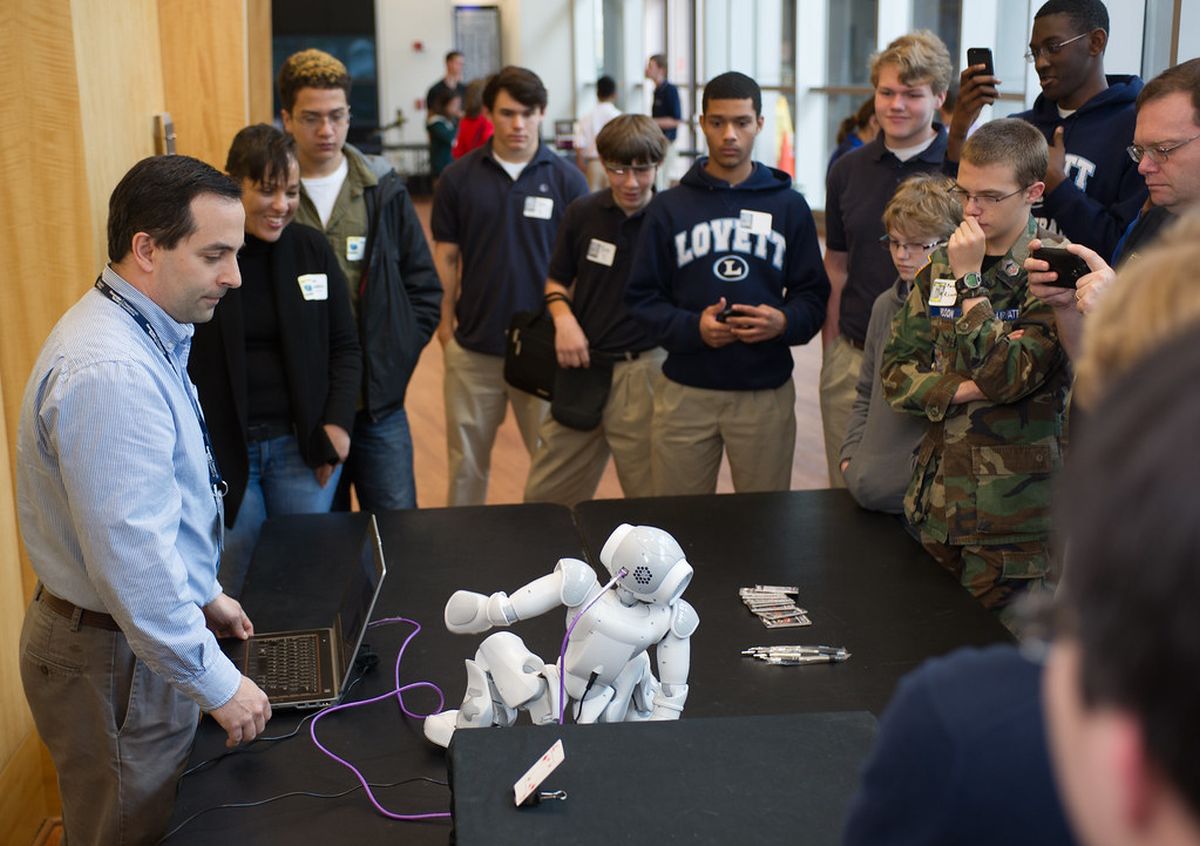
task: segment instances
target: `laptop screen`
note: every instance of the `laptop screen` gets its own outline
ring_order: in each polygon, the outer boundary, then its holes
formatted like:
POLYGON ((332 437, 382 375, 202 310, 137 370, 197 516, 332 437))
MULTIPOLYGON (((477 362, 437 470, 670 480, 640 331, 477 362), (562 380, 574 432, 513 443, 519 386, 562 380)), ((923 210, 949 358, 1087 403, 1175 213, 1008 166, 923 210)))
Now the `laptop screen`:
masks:
POLYGON ((343 692, 353 670, 354 662, 386 573, 386 568, 381 541, 375 516, 371 515, 367 531, 364 536, 360 554, 359 566, 353 568, 340 603, 334 628, 343 676, 339 690, 343 692))

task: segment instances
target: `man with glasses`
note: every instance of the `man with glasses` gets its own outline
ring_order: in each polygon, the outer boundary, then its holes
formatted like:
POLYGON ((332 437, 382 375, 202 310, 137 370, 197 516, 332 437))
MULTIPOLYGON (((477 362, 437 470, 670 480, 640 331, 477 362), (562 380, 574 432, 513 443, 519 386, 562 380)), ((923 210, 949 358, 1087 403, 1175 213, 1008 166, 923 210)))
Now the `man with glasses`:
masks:
POLYGON ((555 502, 570 506, 593 497, 611 452, 625 497, 653 496, 650 437, 653 408, 653 387, 660 374, 665 354, 630 317, 622 300, 646 206, 653 198, 656 173, 666 153, 668 141, 653 119, 644 115, 620 115, 606 124, 593 141, 611 186, 570 203, 560 226, 545 288, 547 307, 555 322, 555 343, 559 367, 579 373, 581 368, 609 387, 599 425, 582 431, 574 421, 561 422, 552 415, 542 424, 525 492, 525 501, 555 502))
MULTIPOLYGON (((1035 66, 1042 89, 1031 110, 1014 115, 1035 125, 1050 144, 1045 193, 1034 213, 1044 227, 1109 257, 1128 224, 1135 218, 1146 199, 1146 188, 1124 149, 1133 137, 1136 99, 1143 83, 1137 76, 1104 74, 1104 56, 1109 36, 1109 15, 1101 0, 1050 0, 1036 12, 1026 60, 1035 66)), ((998 95, 999 79, 982 73, 982 65, 965 68, 961 80, 961 92, 950 127, 947 159, 955 163, 964 140, 984 105, 993 103, 998 95)))
POLYGON ((348 97, 352 81, 343 63, 327 53, 312 48, 289 56, 280 70, 278 84, 284 128, 294 137, 301 175, 301 201, 295 220, 324 232, 346 277, 364 354, 363 383, 347 463, 335 507, 349 507, 348 484, 353 484, 361 508, 373 511, 416 507, 412 441, 404 405, 407 386, 422 350, 432 336, 439 320, 442 291, 420 223, 402 179, 385 159, 365 155, 346 142, 350 117, 348 97))
POLYGON ((1061 464, 1061 441, 1069 374, 1048 305, 1029 292, 1022 264, 1033 236, 1049 237, 1029 212, 1042 193, 1047 154, 1045 140, 1035 127, 1015 118, 986 123, 964 145, 955 192, 961 200, 965 219, 919 274, 904 306, 898 313, 880 366, 885 396, 893 407, 929 421, 904 504, 906 517, 919 533, 922 544, 976 598, 1014 628, 1011 602, 1023 593, 1046 589, 1053 583, 1047 546, 1052 472, 1061 464))
MULTIPOLYGON (((1147 83, 1137 99, 1137 121, 1132 143, 1125 152, 1145 181, 1152 205, 1133 222, 1114 253, 1112 265, 1123 264, 1157 239, 1160 232, 1172 225, 1183 212, 1200 204, 1200 59, 1193 59, 1168 69, 1147 83)), ((1085 260, 1092 271, 1078 280, 1074 289, 1045 284, 1056 277, 1044 262, 1029 258, 1026 263, 1033 292, 1052 306, 1063 346, 1073 357, 1078 351, 1084 320, 1116 278, 1112 267, 1099 253, 1074 243, 1066 248, 1085 260)))

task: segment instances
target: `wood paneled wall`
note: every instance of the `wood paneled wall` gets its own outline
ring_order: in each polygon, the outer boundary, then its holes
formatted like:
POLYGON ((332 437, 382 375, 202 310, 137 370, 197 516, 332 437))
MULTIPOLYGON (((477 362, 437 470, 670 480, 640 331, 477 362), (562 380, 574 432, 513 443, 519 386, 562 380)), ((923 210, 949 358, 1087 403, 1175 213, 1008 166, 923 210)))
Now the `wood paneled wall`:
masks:
POLYGON ((269 0, 214 0, 202 4, 176 0, 4 0, 0 5, 0 75, 10 87, 0 102, 0 134, 10 142, 0 146, 0 254, 4 254, 8 274, 0 340, 0 592, 0 833, 5 843, 30 843, 44 818, 59 813, 54 778, 24 702, 18 668, 19 629, 36 579, 21 553, 16 524, 13 467, 19 408, 26 380, 46 335, 62 313, 84 293, 105 261, 107 204, 112 188, 133 163, 154 152, 154 115, 171 110, 179 137, 179 150, 221 165, 232 134, 248 122, 247 2, 267 3, 265 43, 269 54, 269 0))

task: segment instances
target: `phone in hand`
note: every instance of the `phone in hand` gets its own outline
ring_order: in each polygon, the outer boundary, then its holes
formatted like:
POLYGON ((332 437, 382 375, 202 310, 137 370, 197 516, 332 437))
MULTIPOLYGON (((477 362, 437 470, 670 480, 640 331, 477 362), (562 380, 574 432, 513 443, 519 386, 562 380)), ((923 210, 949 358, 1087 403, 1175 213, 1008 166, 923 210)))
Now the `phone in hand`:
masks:
POLYGON ((716 314, 716 320, 723 323, 727 322, 728 318, 742 315, 741 310, 735 305, 730 305, 716 314))
POLYGON ((1057 280, 1043 284, 1065 288, 1075 288, 1079 279, 1092 271, 1082 258, 1061 247, 1041 247, 1030 254, 1031 258, 1047 262, 1049 269, 1057 274, 1057 280))
POLYGON ((975 75, 994 76, 994 67, 992 50, 989 48, 968 48, 967 53, 967 64, 969 67, 979 65, 986 65, 983 71, 977 71, 975 75))

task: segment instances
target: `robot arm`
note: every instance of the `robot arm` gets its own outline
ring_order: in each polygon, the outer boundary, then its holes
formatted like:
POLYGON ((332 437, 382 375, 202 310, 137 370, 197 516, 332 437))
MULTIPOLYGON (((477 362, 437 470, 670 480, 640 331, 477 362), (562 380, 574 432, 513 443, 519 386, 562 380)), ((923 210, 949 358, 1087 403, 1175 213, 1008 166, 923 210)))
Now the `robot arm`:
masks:
POLYGON ((656 647, 656 657, 661 689, 655 694, 652 719, 662 720, 677 719, 682 711, 687 697, 688 689, 687 681, 690 668, 690 638, 700 623, 693 606, 681 599, 676 602, 669 632, 656 647))
POLYGON ((541 577, 518 589, 511 597, 501 591, 488 596, 465 590, 456 591, 447 602, 444 617, 447 628, 453 633, 472 634, 484 632, 496 626, 508 626, 517 621, 541 615, 561 605, 573 607, 582 603, 592 588, 598 584, 594 571, 585 563, 577 559, 565 558, 560 560, 553 573, 541 577))

